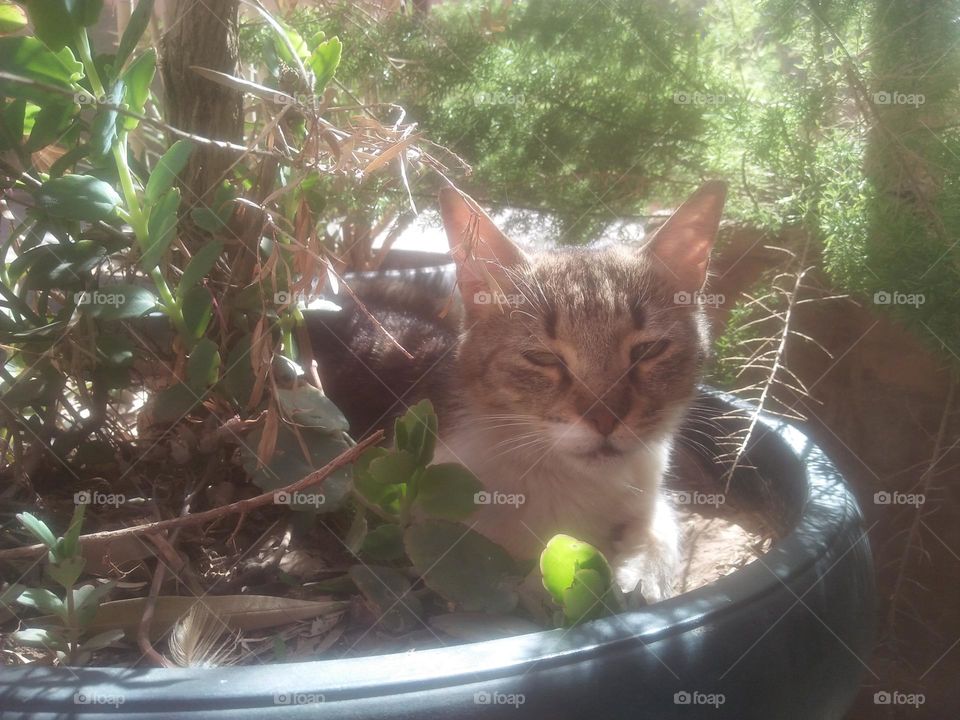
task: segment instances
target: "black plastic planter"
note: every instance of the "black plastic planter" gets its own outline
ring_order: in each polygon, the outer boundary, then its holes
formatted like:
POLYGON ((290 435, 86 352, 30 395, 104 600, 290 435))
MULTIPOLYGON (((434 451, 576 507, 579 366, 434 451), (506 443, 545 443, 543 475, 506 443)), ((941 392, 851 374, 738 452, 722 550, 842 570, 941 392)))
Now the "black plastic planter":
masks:
MULTIPOLYGON (((792 531, 761 558, 715 583, 637 612, 591 622, 571 631, 559 630, 418 652, 339 660, 204 670, 160 670, 12 668, 0 670, 0 715, 4 718, 104 717, 253 718, 471 718, 475 717, 588 718, 700 718, 825 720, 842 717, 855 692, 872 641, 874 592, 871 558, 857 504, 830 460, 797 429, 766 417, 748 458, 759 478, 793 518, 792 531)), ((733 403, 728 396, 711 394, 703 400, 720 415, 733 403)))
MULTIPOLYGON (((408 653, 302 663, 201 670, 58 669, 22 667, 0 669, 0 718, 88 717, 229 719, 318 718, 552 718, 641 719, 699 718, 828 720, 842 717, 854 696, 873 638, 874 593, 872 561, 858 505, 833 464, 816 445, 790 424, 764 416, 747 454, 750 467, 734 479, 739 491, 760 493, 777 509, 786 532, 765 556, 712 584, 642 610, 592 622, 570 631, 559 630, 408 653)), ((738 402, 729 396, 706 390, 700 404, 715 416, 718 428, 730 421, 720 418, 738 402)))

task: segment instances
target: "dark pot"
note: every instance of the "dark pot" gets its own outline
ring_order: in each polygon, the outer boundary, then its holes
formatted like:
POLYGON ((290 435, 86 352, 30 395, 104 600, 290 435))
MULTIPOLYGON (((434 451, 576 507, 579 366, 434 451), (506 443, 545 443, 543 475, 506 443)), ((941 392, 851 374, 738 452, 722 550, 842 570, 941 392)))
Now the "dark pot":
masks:
MULTIPOLYGON (((594 621, 569 631, 558 630, 423 651, 349 659, 203 670, 6 668, 0 674, 0 717, 98 717, 257 718, 489 718, 698 718, 827 720, 842 717, 852 700, 873 641, 874 593, 872 561, 857 503, 840 474, 825 454, 794 426, 764 415, 749 447, 746 469, 734 476, 734 492, 764 496, 777 510, 786 532, 766 555, 712 584, 639 611, 594 621)), ((728 395, 706 389, 700 404, 712 414, 721 435, 735 421, 721 417, 735 407, 749 407, 728 395)))

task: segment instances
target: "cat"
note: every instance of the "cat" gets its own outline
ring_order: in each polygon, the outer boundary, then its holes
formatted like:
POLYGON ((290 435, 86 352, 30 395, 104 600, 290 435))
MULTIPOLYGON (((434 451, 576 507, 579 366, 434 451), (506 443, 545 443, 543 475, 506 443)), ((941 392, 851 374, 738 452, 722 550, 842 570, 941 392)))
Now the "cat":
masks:
POLYGON ((399 288, 389 283, 360 283, 357 292, 381 328, 360 312, 348 312, 338 321, 311 327, 312 344, 320 362, 322 383, 358 432, 386 421, 420 398, 431 398, 440 420, 436 462, 459 462, 470 468, 487 490, 474 517, 476 530, 503 546, 518 559, 534 559, 554 534, 563 532, 596 546, 608 557, 623 591, 653 603, 673 595, 678 559, 679 530, 662 488, 676 434, 694 396, 709 346, 707 323, 697 297, 704 283, 727 192, 724 183, 710 181, 694 193, 642 247, 564 248, 526 253, 510 240, 472 199, 453 188, 442 189, 438 203, 456 269, 459 301, 449 313, 441 293, 421 292, 415 283, 399 288), (410 360, 383 331, 389 332, 415 359, 410 360))

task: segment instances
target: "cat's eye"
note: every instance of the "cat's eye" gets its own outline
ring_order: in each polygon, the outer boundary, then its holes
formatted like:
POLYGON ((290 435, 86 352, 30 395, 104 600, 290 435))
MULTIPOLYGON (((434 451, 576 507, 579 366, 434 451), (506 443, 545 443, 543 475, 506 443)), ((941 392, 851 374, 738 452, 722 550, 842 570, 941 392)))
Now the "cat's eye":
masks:
POLYGON ((534 365, 541 367, 562 367, 564 364, 563 358, 553 352, 547 351, 526 351, 521 354, 527 361, 534 365))
POLYGON ((663 339, 654 341, 642 342, 637 344, 632 347, 630 353, 630 362, 633 364, 650 360, 664 353, 669 345, 669 340, 663 339))

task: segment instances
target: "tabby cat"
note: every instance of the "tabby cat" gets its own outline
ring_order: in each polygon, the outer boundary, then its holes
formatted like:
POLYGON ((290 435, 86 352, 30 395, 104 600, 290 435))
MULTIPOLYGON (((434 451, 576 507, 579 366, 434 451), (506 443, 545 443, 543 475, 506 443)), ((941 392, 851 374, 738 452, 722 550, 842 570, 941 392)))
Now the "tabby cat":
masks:
POLYGON ((675 435, 692 400, 708 348, 707 324, 695 295, 702 289, 725 198, 725 185, 711 181, 689 198, 642 247, 565 248, 527 254, 508 239, 474 201, 451 187, 440 192, 441 214, 457 271, 458 301, 452 312, 442 295, 418 285, 358 284, 358 292, 382 329, 361 312, 345 312, 340 320, 311 328, 326 390, 350 418, 355 436, 386 422, 421 397, 431 398, 439 418, 438 461, 466 464, 489 491, 474 518, 478 530, 521 558, 535 558, 552 535, 562 531, 599 547, 613 563, 620 586, 653 602, 672 595, 678 551, 678 527, 661 490, 675 435), (388 331, 415 359, 408 358, 383 331, 388 331))

